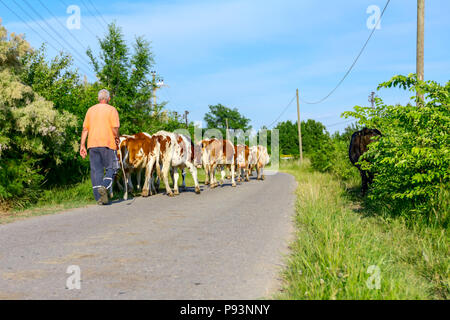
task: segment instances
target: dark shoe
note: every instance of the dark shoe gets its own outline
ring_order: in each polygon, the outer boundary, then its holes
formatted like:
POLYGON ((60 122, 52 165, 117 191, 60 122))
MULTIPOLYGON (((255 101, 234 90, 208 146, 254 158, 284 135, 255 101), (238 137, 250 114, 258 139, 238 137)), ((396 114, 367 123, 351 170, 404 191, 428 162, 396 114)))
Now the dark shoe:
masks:
POLYGON ((108 196, 108 192, 106 188, 102 186, 102 187, 99 188, 98 191, 101 197, 100 196, 99 202, 100 202, 104 205, 108 204, 109 202, 108 196))

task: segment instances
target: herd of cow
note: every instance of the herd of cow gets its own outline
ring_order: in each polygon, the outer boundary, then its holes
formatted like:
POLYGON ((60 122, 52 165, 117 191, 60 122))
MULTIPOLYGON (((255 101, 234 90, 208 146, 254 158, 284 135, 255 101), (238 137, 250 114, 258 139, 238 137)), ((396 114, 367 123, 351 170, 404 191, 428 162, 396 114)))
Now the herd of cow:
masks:
POLYGON ((118 155, 123 171, 122 177, 124 185, 120 184, 120 174, 115 178, 120 190, 126 185, 124 199, 128 199, 128 188, 134 189, 131 178, 132 172, 136 173, 137 189, 140 190, 142 171, 146 172, 142 189, 142 196, 146 197, 157 193, 159 188, 159 182, 163 180, 167 195, 172 196, 179 194, 178 182, 180 169, 182 173, 182 188, 185 188, 185 168, 188 168, 193 178, 196 193, 200 193, 197 170, 203 167, 205 172, 205 184, 215 189, 218 185, 215 173, 218 168, 221 172, 220 184, 223 184, 227 169, 231 177, 232 186, 236 187, 236 181, 249 180, 252 173, 256 168, 258 180, 264 180, 264 168, 269 162, 269 155, 266 147, 260 145, 249 147, 243 144, 234 145, 230 140, 212 138, 203 140, 194 144, 190 138, 182 134, 164 131, 160 131, 152 135, 145 133, 139 133, 132 135, 121 135, 119 144, 118 155), (170 173, 173 183, 173 192, 170 187, 168 179, 170 173))

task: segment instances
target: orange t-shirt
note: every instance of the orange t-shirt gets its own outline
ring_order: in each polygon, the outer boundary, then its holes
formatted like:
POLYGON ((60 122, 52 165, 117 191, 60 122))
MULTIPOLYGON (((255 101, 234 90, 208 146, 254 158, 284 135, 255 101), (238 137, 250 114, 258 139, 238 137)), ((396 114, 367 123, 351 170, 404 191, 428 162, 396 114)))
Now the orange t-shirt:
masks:
POLYGON ((119 116, 116 108, 107 104, 98 104, 89 108, 84 119, 83 128, 88 130, 88 139, 87 148, 102 147, 107 147, 113 150, 117 149, 115 141, 115 137, 112 128, 120 128, 119 116))

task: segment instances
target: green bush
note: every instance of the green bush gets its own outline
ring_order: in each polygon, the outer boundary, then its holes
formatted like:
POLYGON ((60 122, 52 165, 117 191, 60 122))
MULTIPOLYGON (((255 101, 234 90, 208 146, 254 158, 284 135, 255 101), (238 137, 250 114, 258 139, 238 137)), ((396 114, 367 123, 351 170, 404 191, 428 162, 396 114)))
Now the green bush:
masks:
POLYGON ((326 143, 324 143, 314 152, 309 155, 312 168, 321 172, 328 172, 336 176, 341 180, 348 181, 359 177, 358 170, 350 163, 348 156, 349 141, 345 140, 339 135, 335 135, 334 137, 329 139, 326 143))
POLYGON ((375 172, 375 178, 369 194, 369 199, 375 201, 378 205, 386 207, 390 212, 418 219, 423 218, 448 226, 449 213, 450 145, 450 81, 444 87, 432 81, 418 81, 415 75, 395 76, 389 81, 380 85, 379 88, 399 87, 423 94, 425 99, 417 101, 418 106, 410 104, 404 106, 398 105, 394 106, 386 105, 378 97, 375 109, 356 106, 353 111, 343 114, 359 119, 359 123, 370 128, 377 128, 382 132, 383 136, 371 145, 368 152, 360 160, 362 168, 375 172), (370 163, 364 159, 370 158, 370 163))

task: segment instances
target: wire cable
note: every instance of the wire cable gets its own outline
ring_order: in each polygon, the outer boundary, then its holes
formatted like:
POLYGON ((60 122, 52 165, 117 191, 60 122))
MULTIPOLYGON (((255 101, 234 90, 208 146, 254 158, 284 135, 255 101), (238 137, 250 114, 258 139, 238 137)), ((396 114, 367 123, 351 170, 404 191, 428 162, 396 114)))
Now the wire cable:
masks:
POLYGON ((107 30, 102 21, 98 18, 96 14, 93 13, 87 5, 85 1, 84 3, 84 0, 80 0, 83 4, 84 6, 91 15, 92 16, 96 19, 99 24, 105 31, 107 30))
POLYGON ((388 0, 377 22, 365 43, 357 56, 354 60, 352 64, 341 80, 338 83, 326 96, 321 99, 320 100, 311 102, 300 98, 301 101, 306 104, 319 104, 326 100, 327 99, 337 90, 347 77, 350 73, 354 67, 367 46, 374 33, 378 26, 390 2, 390 0, 388 0))
MULTIPOLYGON (((37 10, 32 6, 30 4, 27 0, 23 0, 28 7, 34 12, 36 16, 42 20, 48 28, 54 32, 63 42, 67 44, 67 45, 81 60, 81 61, 85 63, 88 68, 89 68, 89 63, 90 63, 83 55, 79 53, 79 51, 70 44, 58 31, 53 28, 37 10)), ((14 0, 13 0, 16 4, 18 3, 14 0)))
POLYGON ((295 99, 296 97, 295 95, 290 102, 288 104, 283 110, 280 114, 271 124, 267 126, 268 129, 274 125, 282 116, 288 109, 295 99))
MULTIPOLYGON (((95 33, 95 32, 91 31, 93 30, 88 27, 88 24, 86 24, 82 23, 83 28, 85 28, 96 40, 98 37, 95 33)), ((70 6, 63 0, 59 0, 60 4, 63 6, 65 7, 63 8, 67 8, 70 6)), ((82 21, 84 20, 83 18, 82 21)))
MULTIPOLYGON (((58 48, 55 46, 45 38, 42 34, 37 31, 25 20, 2 0, 0 0, 1 3, 14 15, 21 21, 31 30, 35 33, 41 38, 44 43, 48 43, 49 46, 53 48, 56 52, 62 52, 61 48, 58 48)), ((48 33, 44 28, 43 30, 51 37, 63 48, 64 48, 60 43, 49 34, 48 33)), ((86 72, 83 68, 79 67, 80 70, 86 74, 90 74, 90 72, 86 72)), ((41 28, 43 27, 38 24, 41 28)))
POLYGON ((91 0, 86 0, 89 2, 96 12, 100 17, 102 19, 106 26, 108 26, 108 22, 104 19, 103 15, 99 11, 91 0))
POLYGON ((348 120, 336 123, 329 125, 324 125, 327 127, 331 127, 347 123, 355 121, 358 121, 355 119, 350 119, 348 120))
POLYGON ((67 27, 63 25, 60 21, 50 10, 41 0, 38 0, 38 1, 46 10, 58 23, 61 27, 63 29, 78 43, 83 50, 85 50, 85 48, 83 44, 79 41, 77 37, 76 37, 69 31, 67 27))

